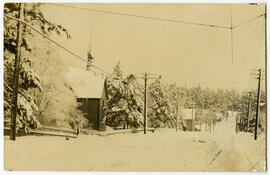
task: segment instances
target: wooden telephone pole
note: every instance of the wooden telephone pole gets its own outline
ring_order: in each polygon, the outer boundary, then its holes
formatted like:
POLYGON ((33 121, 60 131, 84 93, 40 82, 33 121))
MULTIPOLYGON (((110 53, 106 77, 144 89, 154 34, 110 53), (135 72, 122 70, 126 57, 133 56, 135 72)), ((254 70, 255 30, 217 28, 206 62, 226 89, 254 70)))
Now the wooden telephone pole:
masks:
POLYGON ((250 122, 249 124, 249 121, 250 112, 251 104, 251 92, 248 92, 248 106, 247 119, 247 127, 246 132, 248 132, 250 122))
POLYGON ((180 103, 180 99, 182 95, 180 95, 184 92, 182 91, 178 88, 177 87, 176 98, 177 96, 176 107, 176 132, 178 132, 178 128, 179 116, 180 103))
POLYGON ((260 68, 258 71, 258 85, 257 100, 257 104, 256 113, 255 124, 254 139, 255 141, 257 138, 258 126, 259 122, 259 118, 260 104, 260 95, 261 79, 261 75, 262 71, 260 68))
POLYGON ((195 122, 194 117, 194 110, 195 104, 193 101, 191 105, 192 111, 192 118, 191 129, 193 132, 194 128, 194 120, 195 122))
POLYGON ((179 99, 178 99, 176 107, 176 133, 178 131, 178 127, 179 113, 179 99))
POLYGON ((149 74, 145 73, 144 78, 145 85, 144 90, 144 134, 148 133, 147 132, 147 119, 148 121, 147 116, 147 93, 148 95, 147 91, 148 87, 147 86, 147 81, 148 75, 149 74))
MULTIPOLYGON (((148 91, 148 84, 147 84, 149 79, 161 79, 161 77, 162 76, 158 75, 158 78, 153 77, 149 77, 152 75, 156 75, 158 74, 145 73, 147 72, 143 73, 143 76, 144 77, 138 76, 136 77, 141 78, 145 79, 144 80, 144 134, 147 134, 148 123, 147 108, 148 91)), ((142 75, 142 73, 136 73, 141 75, 142 75)))
MULTIPOLYGON (((11 113, 10 126, 10 140, 16 140, 16 128, 17 108, 18 90, 19 72, 20 72, 19 67, 20 63, 21 49, 22 31, 22 23, 18 21, 17 30, 16 49, 15 57, 14 74, 13 84, 12 101, 11 113)), ((23 18, 24 4, 20 2, 19 7, 19 18, 22 22, 23 18)))

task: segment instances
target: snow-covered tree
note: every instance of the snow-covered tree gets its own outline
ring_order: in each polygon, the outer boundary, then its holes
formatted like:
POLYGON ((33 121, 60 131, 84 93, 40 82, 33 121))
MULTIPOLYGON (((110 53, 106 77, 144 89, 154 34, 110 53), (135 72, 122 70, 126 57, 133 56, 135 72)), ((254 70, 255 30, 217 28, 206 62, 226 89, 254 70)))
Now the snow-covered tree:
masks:
POLYGON ((107 116, 107 125, 111 126, 116 127, 124 125, 124 126, 139 127, 142 123, 142 109, 143 103, 141 97, 142 95, 140 86, 136 79, 134 75, 129 75, 125 78, 123 78, 123 73, 120 68, 120 62, 115 67, 113 73, 108 79, 108 92, 109 98, 107 102, 105 107, 107 116))
MULTIPOLYGON (((39 77, 32 68, 32 58, 28 57, 30 52, 34 49, 30 38, 34 35, 31 29, 24 25, 23 26, 22 36, 21 53, 21 61, 19 67, 20 72, 19 73, 19 86, 18 103, 17 101, 18 109, 17 114, 18 112, 17 122, 18 126, 23 127, 27 125, 31 127, 38 127, 40 123, 39 122, 36 117, 39 110, 34 100, 33 95, 36 89, 42 90, 41 82, 39 77)), ((14 64, 16 48, 17 28, 17 21, 9 18, 4 18, 4 102, 5 118, 10 118, 11 102, 13 88, 14 68, 14 64)), ((66 34, 69 39, 70 36, 66 29, 60 25, 54 24, 45 19, 41 10, 41 4, 24 4, 24 20, 42 31, 44 34, 49 35, 54 32, 59 35, 62 33, 66 34)), ((4 7, 4 14, 9 16, 18 17, 19 11, 19 3, 6 3, 4 7)))
POLYGON ((149 100, 148 109, 149 125, 153 127, 174 127, 176 122, 176 107, 171 100, 168 92, 166 86, 162 84, 160 80, 155 81, 149 85, 149 100))

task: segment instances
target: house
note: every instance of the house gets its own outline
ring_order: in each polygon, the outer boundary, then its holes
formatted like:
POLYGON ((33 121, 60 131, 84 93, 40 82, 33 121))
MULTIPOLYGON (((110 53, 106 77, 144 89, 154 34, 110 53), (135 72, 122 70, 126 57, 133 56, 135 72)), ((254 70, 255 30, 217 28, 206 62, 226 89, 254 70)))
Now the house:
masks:
POLYGON ((94 129, 101 131, 105 131, 106 129, 106 120, 104 108, 105 102, 106 101, 108 97, 107 90, 107 86, 106 79, 93 73, 93 72, 81 69, 73 68, 67 72, 66 77, 69 84, 76 96, 77 100, 81 104, 79 108, 81 111, 85 113, 87 118, 94 129))
POLYGON ((194 130, 195 122, 195 109, 182 109, 181 111, 182 115, 182 119, 184 123, 187 128, 188 131, 192 131, 194 130))

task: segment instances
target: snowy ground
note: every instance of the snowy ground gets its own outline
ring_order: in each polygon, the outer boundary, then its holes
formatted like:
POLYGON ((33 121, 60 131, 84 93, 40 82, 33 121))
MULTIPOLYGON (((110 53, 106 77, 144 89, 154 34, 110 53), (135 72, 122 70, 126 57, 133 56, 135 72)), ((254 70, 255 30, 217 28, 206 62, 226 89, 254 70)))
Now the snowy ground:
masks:
POLYGON ((105 171, 255 171, 264 171, 265 156, 264 137, 262 136, 255 142, 251 134, 241 133, 235 135, 234 130, 234 121, 232 120, 222 122, 217 125, 213 133, 205 132, 175 132, 175 130, 163 130, 145 135, 143 133, 129 134, 121 134, 108 136, 82 135, 76 139, 65 140, 65 138, 48 136, 36 136, 18 137, 16 142, 12 142, 5 136, 4 150, 5 148, 5 156, 4 166, 6 170, 66 170, 105 171), (15 157, 16 161, 12 158, 15 157))

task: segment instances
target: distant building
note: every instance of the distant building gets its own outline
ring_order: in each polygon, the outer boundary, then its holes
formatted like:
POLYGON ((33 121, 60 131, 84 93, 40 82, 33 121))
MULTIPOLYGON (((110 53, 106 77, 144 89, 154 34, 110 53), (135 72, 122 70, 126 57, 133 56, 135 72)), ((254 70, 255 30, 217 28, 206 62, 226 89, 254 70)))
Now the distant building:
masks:
POLYGON ((181 111, 182 115, 182 119, 184 123, 187 128, 188 131, 192 131, 194 130, 195 122, 195 109, 182 109, 181 111))
POLYGON ((100 76, 93 74, 93 72, 80 69, 74 68, 69 70, 69 71, 66 75, 68 82, 75 94, 76 95, 77 101, 81 103, 81 105, 79 108, 82 112, 86 113, 88 119, 90 124, 92 124, 94 129, 96 129, 100 131, 105 131, 106 129, 106 120, 104 108, 103 109, 106 99, 107 101, 108 96, 107 91, 107 86, 106 79, 100 76))
POLYGON ((240 113, 241 112, 235 111, 227 111, 228 117, 236 117, 234 118, 239 117, 240 113))
POLYGON ((266 113, 267 106, 266 103, 260 103, 260 112, 266 113))
POLYGON ((215 113, 217 121, 221 121, 223 118, 223 114, 221 112, 217 112, 215 113))

